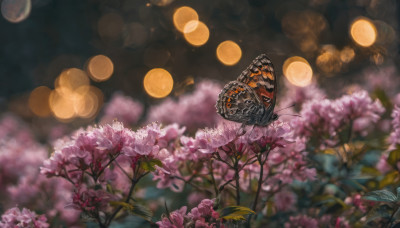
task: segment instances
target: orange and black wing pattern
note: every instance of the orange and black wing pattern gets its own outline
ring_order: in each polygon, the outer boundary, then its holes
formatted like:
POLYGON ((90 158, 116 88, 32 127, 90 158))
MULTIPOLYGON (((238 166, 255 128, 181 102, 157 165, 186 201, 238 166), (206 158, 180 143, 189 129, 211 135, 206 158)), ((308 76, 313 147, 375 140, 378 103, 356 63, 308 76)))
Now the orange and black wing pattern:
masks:
POLYGON ((277 86, 273 65, 269 59, 264 53, 256 58, 250 66, 240 75, 236 81, 231 81, 224 87, 219 96, 216 106, 218 113, 225 119, 250 125, 266 126, 279 117, 273 113, 276 98, 277 86))
POLYGON ((255 58, 247 69, 243 71, 241 75, 238 77, 237 81, 241 82, 247 85, 253 89, 259 98, 263 103, 266 109, 272 111, 275 105, 277 88, 277 81, 275 75, 274 68, 271 61, 266 54, 262 54, 255 58))

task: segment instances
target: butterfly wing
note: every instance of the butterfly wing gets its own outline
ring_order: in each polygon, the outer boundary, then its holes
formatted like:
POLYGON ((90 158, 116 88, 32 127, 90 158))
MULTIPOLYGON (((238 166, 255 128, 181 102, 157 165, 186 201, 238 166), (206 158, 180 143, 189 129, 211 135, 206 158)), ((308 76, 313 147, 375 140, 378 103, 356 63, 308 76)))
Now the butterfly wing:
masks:
POLYGON ((258 123, 260 116, 263 116, 265 111, 263 104, 255 92, 247 85, 241 82, 236 81, 232 81, 225 86, 219 95, 219 98, 216 105, 218 113, 225 119, 250 125, 258 123))
POLYGON ((252 88, 256 94, 263 104, 266 110, 265 115, 262 119, 258 125, 266 125, 270 122, 273 115, 273 110, 275 106, 277 89, 277 82, 273 65, 271 61, 265 54, 261 54, 261 55, 254 59, 252 63, 247 69, 243 71, 241 75, 238 77, 237 81, 241 82, 252 88))

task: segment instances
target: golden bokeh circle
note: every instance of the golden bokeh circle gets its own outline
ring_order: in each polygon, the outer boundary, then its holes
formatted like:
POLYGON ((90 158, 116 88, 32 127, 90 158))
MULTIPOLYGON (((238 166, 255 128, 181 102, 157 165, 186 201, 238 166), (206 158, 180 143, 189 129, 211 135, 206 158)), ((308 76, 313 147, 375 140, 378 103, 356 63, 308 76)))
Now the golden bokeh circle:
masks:
POLYGON ((58 119, 62 121, 68 121, 75 117, 74 103, 72 98, 71 100, 69 96, 64 95, 64 92, 60 91, 60 89, 54 89, 50 94, 49 98, 49 102, 50 108, 54 116, 58 119))
POLYGON ((113 73, 114 69, 114 67, 113 63, 109 57, 102 55, 98 55, 93 57, 89 60, 87 67, 87 71, 90 77, 95 81, 104 81, 110 78, 113 73))
POLYGON ((376 40, 377 36, 377 30, 375 26, 369 19, 362 17, 360 17, 353 21, 350 28, 350 34, 352 39, 359 45, 364 47, 368 47, 374 44, 376 40))
POLYGON ((155 68, 151 70, 145 75, 143 83, 145 91, 151 96, 157 98, 161 98, 165 97, 171 93, 173 86, 173 79, 171 75, 167 70, 160 68, 155 68))
POLYGON ((31 93, 28 100, 28 104, 31 111, 36 115, 40 117, 46 117, 50 115, 51 113, 50 109, 49 102, 48 102, 51 91, 51 89, 45 86, 41 86, 36 88, 35 88, 31 93))
POLYGON ((80 87, 83 86, 87 86, 91 83, 88 77, 84 71, 76 68, 69 68, 71 69, 64 70, 55 81, 55 87, 59 92, 65 94, 63 95, 67 95, 76 90, 80 87))
POLYGON ((184 6, 179 8, 174 12, 173 17, 173 22, 175 26, 178 31, 183 32, 184 30, 185 25, 190 21, 198 21, 199 18, 197 13, 193 8, 186 6, 184 6))
POLYGON ((100 103, 100 99, 96 93, 95 91, 97 88, 93 86, 91 86, 87 89, 83 88, 78 89, 76 92, 74 102, 74 110, 77 116, 81 117, 82 118, 90 118, 94 116, 97 112, 101 104, 100 103))
POLYGON ((347 63, 353 60, 355 56, 355 52, 353 48, 347 46, 343 48, 340 52, 340 58, 342 62, 347 63))
POLYGON ((312 79, 313 73, 312 69, 308 61, 303 58, 298 56, 288 58, 284 63, 283 66, 283 72, 286 77, 291 84, 302 87, 306 86, 310 84, 312 79))
POLYGON ((183 30, 184 32, 184 37, 187 42, 194 46, 201 46, 205 44, 208 41, 210 33, 208 27, 202 22, 193 20, 186 23, 183 30))
POLYGON ((230 40, 228 40, 219 44, 217 48, 216 53, 218 60, 225 65, 231 66, 236 64, 237 63, 238 63, 241 58, 242 54, 242 50, 238 44, 230 40))

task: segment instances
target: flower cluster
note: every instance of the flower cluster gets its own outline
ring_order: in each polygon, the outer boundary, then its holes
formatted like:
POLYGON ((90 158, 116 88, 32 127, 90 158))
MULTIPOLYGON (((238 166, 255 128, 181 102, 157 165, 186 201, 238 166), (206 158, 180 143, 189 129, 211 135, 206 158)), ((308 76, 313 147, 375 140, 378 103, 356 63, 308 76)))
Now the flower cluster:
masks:
POLYGON ((324 99, 319 101, 315 100, 305 103, 301 113, 300 111, 301 118, 294 118, 291 124, 294 129, 294 134, 300 137, 304 137, 324 143, 325 145, 332 146, 338 143, 340 139, 338 134, 343 131, 349 129, 348 138, 355 132, 365 134, 368 127, 372 123, 376 122, 384 111, 384 109, 378 100, 374 101, 371 99, 366 91, 359 91, 349 95, 345 95, 338 99, 334 100, 324 99))
POLYGON ((101 121, 103 123, 110 123, 114 120, 118 120, 126 125, 131 126, 138 122, 143 112, 144 108, 140 102, 136 101, 131 98, 120 93, 115 93, 112 97, 108 104, 104 107, 104 115, 101 121))
POLYGON ((167 99, 162 103, 156 106, 151 107, 149 112, 148 119, 149 122, 156 121, 167 124, 172 123, 176 123, 185 126, 189 129, 194 130, 199 127, 212 126, 220 119, 216 113, 215 108, 215 104, 222 87, 217 83, 207 80, 205 80, 198 83, 193 93, 191 94, 180 96, 177 102, 171 99, 167 99))
POLYGON ((177 227, 175 228, 192 227, 204 227, 208 228, 215 227, 220 224, 218 221, 220 216, 218 212, 214 211, 213 207, 214 203, 214 200, 204 199, 200 203, 197 207, 191 209, 191 211, 187 214, 187 208, 188 207, 184 206, 178 210, 172 212, 168 215, 163 217, 162 220, 156 223, 160 228, 170 228, 177 227))
POLYGON ((22 211, 19 208, 15 207, 10 209, 9 209, 1 216, 0 227, 5 228, 18 228, 27 227, 42 228, 46 228, 50 226, 47 222, 47 218, 43 215, 38 215, 34 212, 29 210, 30 209, 23 208, 22 211))
POLYGON ((299 215, 297 216, 291 216, 288 223, 287 221, 285 224, 285 228, 318 228, 318 222, 316 219, 308 217, 309 216, 303 215, 299 215))
POLYGON ((73 210, 64 208, 68 201, 70 187, 66 185, 64 181, 60 180, 50 180, 39 174, 39 168, 42 163, 47 157, 47 151, 45 147, 36 142, 26 126, 20 121, 11 116, 7 115, 2 118, 0 122, 0 131, 3 137, 0 141, 0 200, 4 207, 12 207, 16 204, 30 208, 34 210, 46 212, 49 219, 59 215, 62 221, 71 224, 75 223, 78 218, 78 213, 73 210), (44 197, 49 201, 43 201, 44 197))
POLYGON ((392 121, 392 125, 393 129, 391 134, 390 135, 389 140, 390 144, 392 144, 393 148, 396 144, 399 145, 400 145, 400 108, 399 106, 395 106, 395 107, 393 110, 391 117, 393 118, 392 121))

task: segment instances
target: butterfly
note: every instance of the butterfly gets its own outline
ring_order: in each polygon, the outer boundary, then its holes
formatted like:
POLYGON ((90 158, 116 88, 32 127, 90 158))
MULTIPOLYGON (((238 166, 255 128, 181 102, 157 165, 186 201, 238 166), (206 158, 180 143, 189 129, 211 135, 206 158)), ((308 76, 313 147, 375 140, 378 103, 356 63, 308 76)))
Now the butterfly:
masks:
POLYGON ((238 122, 244 125, 252 125, 265 126, 278 119, 278 115, 273 112, 276 103, 277 83, 273 65, 271 61, 266 54, 261 54, 253 60, 253 61, 247 69, 243 71, 237 79, 226 84, 220 93, 217 103, 216 102, 217 113, 227 120, 238 122))

